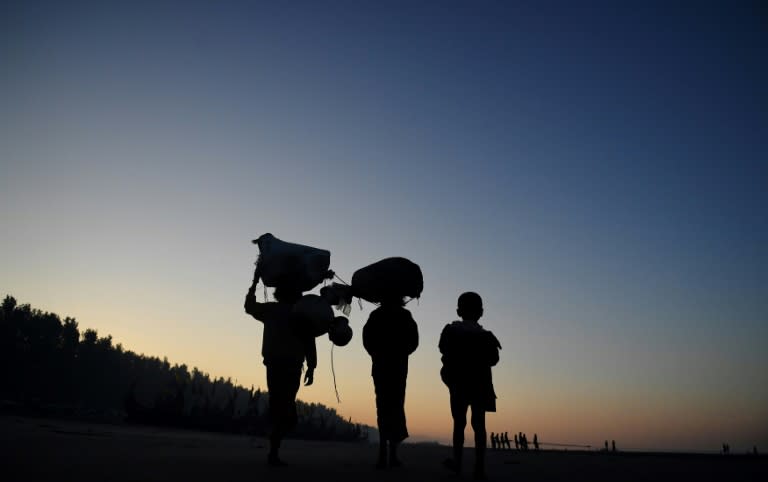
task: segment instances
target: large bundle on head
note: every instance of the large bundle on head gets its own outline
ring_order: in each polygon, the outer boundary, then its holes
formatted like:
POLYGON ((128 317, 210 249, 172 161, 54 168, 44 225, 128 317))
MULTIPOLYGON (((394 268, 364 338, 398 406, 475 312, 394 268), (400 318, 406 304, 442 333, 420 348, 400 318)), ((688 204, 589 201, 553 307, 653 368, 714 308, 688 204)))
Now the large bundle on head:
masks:
POLYGON ((252 241, 259 246, 260 258, 261 278, 265 285, 271 287, 288 287, 302 291, 307 291, 312 289, 329 276, 330 255, 329 251, 303 245, 285 242, 268 233, 252 241))
POLYGON ((351 286, 353 295, 377 304, 387 297, 408 297, 415 298, 419 297, 423 289, 423 277, 419 266, 406 258, 398 257, 384 259, 358 270, 353 274, 351 286))

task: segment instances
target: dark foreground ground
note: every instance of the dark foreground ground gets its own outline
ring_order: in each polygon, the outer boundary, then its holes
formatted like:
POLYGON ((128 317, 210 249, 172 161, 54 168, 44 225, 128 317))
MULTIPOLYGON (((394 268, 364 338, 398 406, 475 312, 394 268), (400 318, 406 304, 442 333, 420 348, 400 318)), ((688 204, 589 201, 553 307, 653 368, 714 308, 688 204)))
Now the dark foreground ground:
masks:
MULTIPOLYGON (((450 453, 447 447, 419 445, 403 446, 402 458, 406 466, 395 470, 377 471, 373 468, 375 448, 366 444, 315 442, 289 440, 285 442, 284 459, 293 464, 289 467, 271 468, 265 465, 266 440, 246 437, 143 427, 106 425, 0 416, 0 481, 207 481, 355 481, 458 481, 462 479, 441 469, 440 462, 450 453)), ((768 461, 767 457, 643 454, 622 454, 610 455, 591 452, 557 452, 543 451, 538 453, 488 452, 488 473, 491 480, 531 481, 653 481, 668 480, 759 481, 768 480, 768 461)), ((469 450, 466 457, 471 464, 472 456, 469 450)))

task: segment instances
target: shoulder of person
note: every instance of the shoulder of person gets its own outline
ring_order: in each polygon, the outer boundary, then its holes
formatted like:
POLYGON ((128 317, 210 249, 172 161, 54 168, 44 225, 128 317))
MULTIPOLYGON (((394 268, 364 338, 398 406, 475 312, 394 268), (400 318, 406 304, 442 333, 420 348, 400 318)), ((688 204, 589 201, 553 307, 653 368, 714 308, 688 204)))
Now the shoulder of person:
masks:
POLYGON ((462 329, 463 322, 459 320, 455 320, 446 324, 443 329, 444 332, 449 332, 458 331, 462 329))
POLYGON ((373 310, 370 313, 368 317, 368 321, 374 321, 380 318, 384 315, 383 311, 381 307, 378 307, 373 310))
POLYGON ((399 316, 406 320, 411 321, 415 321, 410 311, 403 307, 401 307, 398 311, 398 316, 399 316))
POLYGON ((441 333, 441 338, 448 338, 452 339, 456 336, 461 334, 463 330, 463 325, 461 321, 452 321, 454 322, 447 323, 444 327, 441 333))
POLYGON ((490 344, 491 344, 496 348, 500 349, 502 348, 498 339, 491 331, 483 328, 483 333, 487 339, 489 343, 490 344))

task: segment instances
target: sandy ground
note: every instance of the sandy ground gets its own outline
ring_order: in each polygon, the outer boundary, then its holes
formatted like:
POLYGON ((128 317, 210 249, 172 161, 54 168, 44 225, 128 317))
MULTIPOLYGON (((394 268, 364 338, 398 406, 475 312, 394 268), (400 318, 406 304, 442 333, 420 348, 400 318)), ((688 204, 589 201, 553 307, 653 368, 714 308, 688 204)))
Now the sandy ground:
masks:
MULTIPOLYGON (((4 481, 227 481, 380 481, 458 481, 463 479, 442 469, 440 462, 451 453, 448 447, 420 445, 405 445, 402 450, 403 468, 380 471, 374 470, 375 445, 286 440, 282 458, 293 465, 288 467, 272 468, 266 465, 266 441, 243 436, 225 435, 147 427, 106 425, 4 416, 0 416, 0 479, 4 481)), ((538 453, 489 452, 487 469, 490 480, 539 481, 644 481, 675 480, 759 481, 768 480, 768 457, 643 454, 622 454, 610 455, 591 452, 557 452, 543 451, 538 453)), ((471 464, 474 456, 467 449, 466 460, 471 464)), ((463 480, 472 480, 466 472, 463 480)))

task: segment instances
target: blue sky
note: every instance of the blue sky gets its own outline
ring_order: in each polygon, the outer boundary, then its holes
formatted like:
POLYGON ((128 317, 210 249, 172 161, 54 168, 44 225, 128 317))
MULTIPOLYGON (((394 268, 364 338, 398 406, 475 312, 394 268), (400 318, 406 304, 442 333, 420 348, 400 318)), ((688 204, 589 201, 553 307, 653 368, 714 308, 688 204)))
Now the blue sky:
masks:
MULTIPOLYGON (((248 241, 267 230, 284 239, 331 249, 333 268, 347 280, 355 269, 385 256, 404 255, 423 266, 426 290, 418 305, 409 304, 420 327, 422 346, 413 358, 408 399, 409 422, 415 437, 448 439, 447 393, 436 377, 440 359, 435 347, 442 325, 455 317, 455 298, 468 288, 482 293, 486 303, 485 325, 499 335, 505 350, 494 373, 501 407, 488 424, 559 441, 599 444, 604 438, 626 440, 623 446, 709 449, 728 439, 735 445, 768 444, 768 269, 766 73, 765 8, 755 2, 627 3, 465 3, 281 2, 280 6, 242 2, 7 2, 0 13, 0 183, 0 290, 39 307, 72 316, 138 351, 160 355, 250 384, 265 385, 259 359, 260 327, 243 315, 241 305, 256 252, 248 241)), ((363 348, 354 342, 335 354, 348 395, 338 410, 373 424, 372 390, 363 348)), ((304 399, 336 405, 328 380, 318 376, 318 386, 299 394, 304 399)), ((352 326, 359 335, 370 307, 352 314, 352 326)))

